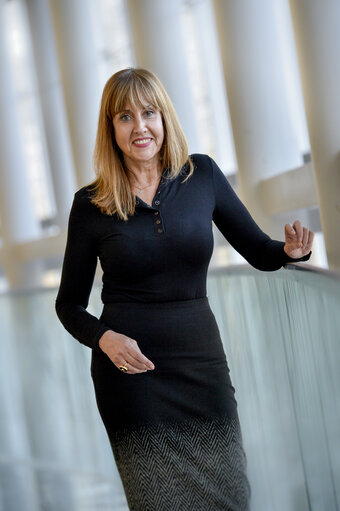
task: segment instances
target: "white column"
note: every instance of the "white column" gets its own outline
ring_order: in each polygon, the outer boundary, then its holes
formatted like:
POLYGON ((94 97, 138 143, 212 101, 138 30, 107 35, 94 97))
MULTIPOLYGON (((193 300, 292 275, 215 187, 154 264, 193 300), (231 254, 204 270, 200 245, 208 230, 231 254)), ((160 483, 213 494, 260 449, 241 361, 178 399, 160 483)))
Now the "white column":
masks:
POLYGON ((82 186, 92 181, 95 177, 92 164, 92 160, 98 117, 101 93, 98 74, 98 62, 93 37, 89 0, 50 0, 59 56, 69 125, 73 150, 78 186, 82 186))
POLYGON ((0 128, 0 205, 1 231, 4 245, 3 250, 6 276, 12 288, 32 286, 40 283, 41 272, 39 262, 34 262, 25 266, 16 265, 14 247, 16 243, 35 239, 40 236, 41 230, 35 214, 32 201, 21 135, 20 124, 17 113, 16 97, 11 77, 11 67, 9 62, 7 42, 3 14, 3 3, 0 2, 0 114, 1 123, 0 128))
MULTIPOLYGON (((0 355, 0 404, 1 462, 0 466, 1 488, 1 509, 20 509, 30 511, 35 511, 41 508, 39 501, 40 486, 38 481, 36 468, 29 461, 32 456, 32 442, 26 418, 27 411, 24 404, 23 388, 27 388, 28 381, 24 382, 26 386, 22 386, 22 374, 18 366, 23 359, 22 354, 17 348, 16 327, 19 323, 24 321, 23 317, 18 313, 17 304, 12 297, 1 296, 0 324, 1 332, 0 355)), ((32 350, 32 341, 26 337, 26 346, 32 350)), ((38 373, 33 371, 30 376, 34 373, 38 379, 38 373)))
POLYGON ((188 141, 189 149, 191 153, 199 151, 199 144, 195 116, 195 112, 190 89, 190 78, 186 61, 185 48, 181 22, 181 0, 128 0, 128 4, 135 49, 137 65, 150 70, 158 76, 164 85, 173 103, 188 141))
POLYGON ((229 107, 226 94, 222 62, 216 29, 216 25, 213 7, 211 0, 199 0, 192 5, 193 15, 196 23, 198 49, 202 68, 202 77, 205 82, 207 95, 211 111, 212 135, 214 147, 214 155, 219 166, 228 173, 235 170, 237 166, 231 125, 230 120, 229 107))
POLYGON ((53 184, 57 208, 56 224, 61 228, 66 228, 71 204, 76 186, 74 171, 73 158, 70 137, 66 117, 66 112, 62 93, 61 82, 55 45, 51 15, 49 3, 44 0, 28 0, 26 2, 33 46, 39 91, 39 97, 42 112, 53 184))
POLYGON ((277 27, 277 31, 280 42, 281 58, 282 66, 288 93, 289 112, 292 119, 294 130, 299 141, 299 149, 302 154, 306 154, 310 153, 310 144, 305 110, 297 55, 292 21, 289 3, 289 0, 274 2, 276 13, 277 27))
POLYGON ((324 234, 329 268, 340 268, 340 113, 340 67, 339 63, 340 35, 340 3, 335 0, 327 0, 323 2, 316 0, 291 0, 290 2, 298 53, 311 147, 312 159, 316 183, 322 227, 324 234))
POLYGON ((214 0, 215 9, 226 83, 238 165, 241 196, 254 217, 264 231, 278 239, 284 239, 284 226, 266 215, 262 204, 259 187, 261 180, 286 170, 299 167, 302 163, 298 140, 295 134, 289 112, 287 95, 281 59, 274 4, 271 0, 259 0, 253 3, 246 0, 214 0))

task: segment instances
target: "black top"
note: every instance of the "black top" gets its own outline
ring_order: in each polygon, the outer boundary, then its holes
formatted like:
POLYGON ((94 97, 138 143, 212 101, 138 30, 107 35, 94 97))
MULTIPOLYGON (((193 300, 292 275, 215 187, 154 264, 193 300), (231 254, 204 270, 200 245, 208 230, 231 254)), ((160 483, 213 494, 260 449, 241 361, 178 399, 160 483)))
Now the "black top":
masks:
POLYGON ((292 259, 283 250, 284 242, 273 240, 260 229, 234 191, 222 171, 208 155, 196 154, 191 156, 195 168, 193 174, 186 182, 181 183, 189 170, 186 165, 175 179, 169 179, 164 172, 151 206, 138 197, 135 214, 126 221, 119 219, 118 215, 109 216, 101 213, 99 208, 90 202, 90 190, 85 186, 75 193, 69 219, 67 242, 64 258, 60 286, 56 301, 57 315, 67 331, 83 344, 99 350, 98 342, 103 333, 110 328, 86 311, 95 273, 98 256, 103 270, 103 286, 101 295, 103 303, 122 302, 156 302, 192 299, 206 296, 206 280, 208 267, 213 251, 212 220, 230 243, 251 265, 260 270, 275 271, 288 262, 310 259, 311 252, 301 259, 292 259))

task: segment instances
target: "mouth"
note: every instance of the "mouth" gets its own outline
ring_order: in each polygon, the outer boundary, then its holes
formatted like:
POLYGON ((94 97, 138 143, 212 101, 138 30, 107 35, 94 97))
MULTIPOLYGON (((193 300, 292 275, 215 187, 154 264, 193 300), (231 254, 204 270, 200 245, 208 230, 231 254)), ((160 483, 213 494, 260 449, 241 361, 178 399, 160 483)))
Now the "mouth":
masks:
POLYGON ((148 137, 147 138, 139 139, 134 140, 133 143, 135 146, 140 147, 147 147, 152 141, 152 139, 148 137))

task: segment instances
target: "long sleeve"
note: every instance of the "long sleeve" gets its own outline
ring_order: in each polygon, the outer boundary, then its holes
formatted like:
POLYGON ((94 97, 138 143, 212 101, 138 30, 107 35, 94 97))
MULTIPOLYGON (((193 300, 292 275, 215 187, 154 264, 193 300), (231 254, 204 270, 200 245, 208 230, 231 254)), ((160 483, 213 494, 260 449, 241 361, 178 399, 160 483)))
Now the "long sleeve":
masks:
POLYGON ((90 203, 82 195, 80 190, 75 194, 69 218, 67 240, 62 269, 61 281, 55 304, 57 314, 61 322, 67 331, 81 343, 93 349, 100 350, 98 343, 100 338, 109 328, 97 318, 86 311, 94 279, 97 263, 97 256, 95 248, 95 230, 91 227, 90 203))
POLYGON ((214 191, 216 200, 213 216, 214 223, 231 245, 254 267, 260 270, 267 271, 275 271, 289 262, 305 261, 309 259, 312 252, 301 258, 295 259, 289 257, 283 249, 285 242, 274 240, 262 231, 232 188, 226 177, 221 170, 213 160, 209 158, 212 167, 214 191))

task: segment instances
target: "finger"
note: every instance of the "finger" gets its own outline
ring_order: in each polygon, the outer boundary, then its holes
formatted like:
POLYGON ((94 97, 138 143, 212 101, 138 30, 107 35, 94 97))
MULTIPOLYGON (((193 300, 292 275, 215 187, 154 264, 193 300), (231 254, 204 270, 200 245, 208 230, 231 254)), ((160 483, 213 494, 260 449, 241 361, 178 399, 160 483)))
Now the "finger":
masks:
POLYGON ((117 364, 116 365, 118 369, 126 374, 134 374, 147 372, 146 368, 142 370, 138 368, 133 364, 129 363, 128 361, 124 361, 124 362, 117 364), (121 369, 121 367, 125 367, 123 366, 127 367, 127 370, 126 371, 121 369))
POLYGON ((145 365, 147 369, 154 369, 154 364, 148 358, 143 355, 137 343, 137 341, 131 338, 127 337, 126 339, 128 354, 138 361, 139 364, 143 364, 145 365))
POLYGON ((296 233, 294 229, 291 224, 285 224, 284 231, 285 229, 285 238, 287 239, 291 238, 291 237, 296 235, 296 233))
POLYGON ((293 224, 293 228, 294 228, 297 234, 297 241, 300 247, 302 246, 302 243, 303 231, 301 222, 298 220, 296 220, 293 224))
POLYGON ((307 246, 308 250, 310 251, 311 248, 313 243, 314 237, 314 233, 313 231, 309 231, 308 235, 308 239, 307 246))
POLYGON ((130 354, 140 362, 145 364, 149 369, 154 369, 154 365, 152 361, 147 358, 141 351, 136 341, 135 342, 129 349, 129 354, 130 354))
POLYGON ((302 245, 302 248, 306 248, 308 241, 308 237, 309 229, 307 227, 303 227, 302 245))
POLYGON ((144 372, 148 369, 144 366, 142 368, 136 367, 135 360, 131 357, 129 357, 128 353, 124 351, 119 351, 121 352, 114 357, 110 357, 112 362, 113 362, 116 367, 123 372, 127 373, 128 372, 136 372, 136 371, 140 372, 144 372), (125 367, 123 366, 127 367, 128 370, 121 369, 121 367, 125 367))
POLYGON ((134 356, 134 354, 129 352, 129 353, 126 354, 126 361, 133 366, 140 370, 148 370, 149 368, 150 367, 146 365, 146 363, 141 361, 138 357, 134 356))
POLYGON ((129 366, 129 368, 127 372, 125 373, 130 375, 137 374, 142 374, 147 372, 147 369, 141 370, 139 369, 134 366, 129 366))

